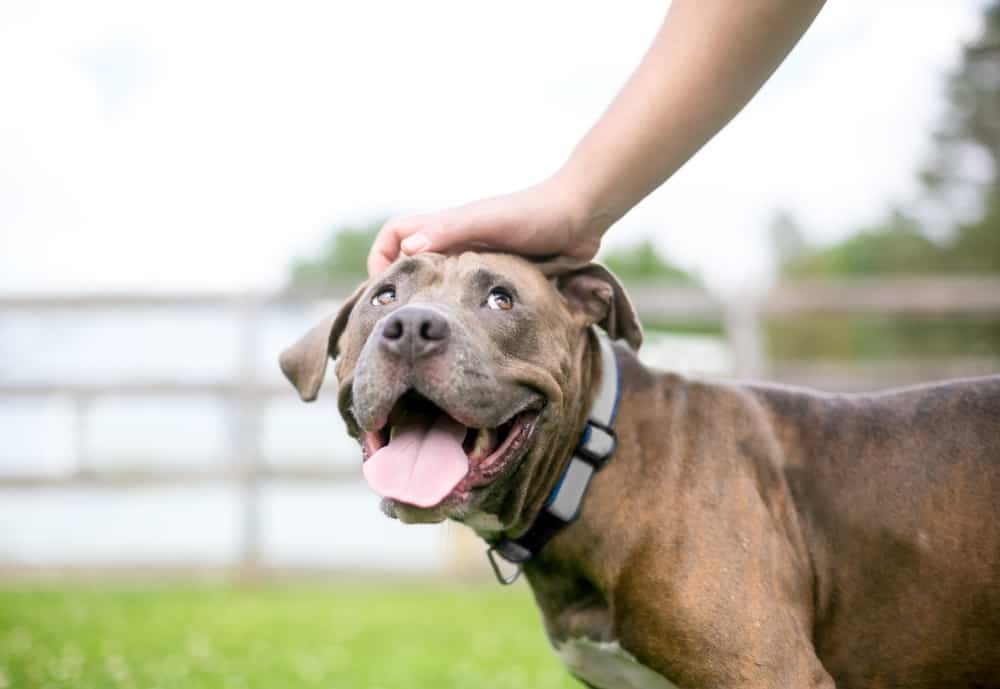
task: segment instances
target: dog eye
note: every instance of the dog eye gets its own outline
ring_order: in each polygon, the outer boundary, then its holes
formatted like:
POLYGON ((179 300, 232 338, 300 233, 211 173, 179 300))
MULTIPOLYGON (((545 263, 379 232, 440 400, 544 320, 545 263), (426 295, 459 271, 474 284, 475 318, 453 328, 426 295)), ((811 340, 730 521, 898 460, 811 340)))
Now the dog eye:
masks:
POLYGON ((505 290, 501 288, 494 288, 489 294, 487 300, 487 305, 494 310, 510 310, 513 306, 513 297, 505 290))
POLYGON ((395 301, 396 297, 395 287, 385 287, 375 294, 371 301, 372 305, 377 306, 385 306, 395 301))

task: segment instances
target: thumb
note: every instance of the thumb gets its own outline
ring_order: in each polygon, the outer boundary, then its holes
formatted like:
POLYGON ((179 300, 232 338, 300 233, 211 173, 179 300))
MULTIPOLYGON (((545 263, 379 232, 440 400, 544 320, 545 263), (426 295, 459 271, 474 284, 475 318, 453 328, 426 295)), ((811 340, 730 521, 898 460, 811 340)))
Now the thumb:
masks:
POLYGON ((432 243, 431 239, 426 231, 421 231, 407 237, 402 241, 400 246, 403 252, 408 255, 413 255, 423 251, 430 250, 432 243))
POLYGON ((501 228, 504 223, 498 223, 498 215, 490 202, 481 201, 466 206, 429 215, 413 217, 409 225, 410 231, 400 238, 400 250, 405 254, 410 256, 428 251, 446 254, 466 249, 488 247, 497 248, 508 245, 509 237, 503 237, 501 228))
POLYGON ((466 247, 470 236, 475 236, 476 232, 474 227, 470 227, 468 219, 460 216, 456 218, 452 215, 438 214, 437 217, 428 217, 422 218, 414 232, 401 240, 400 247, 402 252, 411 256, 419 253, 431 251, 442 253, 448 253, 453 250, 466 247))

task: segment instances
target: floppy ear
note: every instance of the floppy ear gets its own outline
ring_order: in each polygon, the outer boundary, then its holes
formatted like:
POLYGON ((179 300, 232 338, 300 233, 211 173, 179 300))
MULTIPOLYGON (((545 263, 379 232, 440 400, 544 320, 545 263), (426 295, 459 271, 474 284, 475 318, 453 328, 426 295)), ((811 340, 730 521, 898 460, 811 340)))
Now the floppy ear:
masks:
POLYGON ((351 313, 358 299, 367 287, 365 282, 347 299, 336 314, 329 316, 311 329, 298 341, 282 352, 279 359, 281 370, 298 392, 302 400, 308 402, 315 400, 324 379, 328 359, 338 355, 338 341, 346 326, 351 313))
POLYGON ((590 323, 600 325, 612 339, 624 339, 634 350, 638 350, 642 342, 642 329, 634 309, 619 280, 605 267, 597 263, 573 263, 560 259, 539 266, 544 274, 551 277, 557 289, 573 309, 582 313, 590 323))

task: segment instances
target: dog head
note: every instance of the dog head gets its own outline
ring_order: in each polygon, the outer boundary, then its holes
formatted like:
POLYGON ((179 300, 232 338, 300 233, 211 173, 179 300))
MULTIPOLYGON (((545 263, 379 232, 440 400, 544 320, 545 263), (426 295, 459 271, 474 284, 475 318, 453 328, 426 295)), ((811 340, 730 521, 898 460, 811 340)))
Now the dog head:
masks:
POLYGON ((365 478, 383 498, 383 511, 406 522, 431 522, 451 518, 468 523, 482 532, 515 532, 528 526, 576 441, 591 400, 587 367, 588 329, 594 323, 638 349, 642 330, 618 280, 598 264, 534 263, 508 254, 468 253, 450 257, 429 253, 398 260, 385 273, 361 285, 337 313, 323 321, 281 355, 281 368, 307 402, 318 396, 328 358, 335 357, 339 408, 350 433, 361 442, 365 478))

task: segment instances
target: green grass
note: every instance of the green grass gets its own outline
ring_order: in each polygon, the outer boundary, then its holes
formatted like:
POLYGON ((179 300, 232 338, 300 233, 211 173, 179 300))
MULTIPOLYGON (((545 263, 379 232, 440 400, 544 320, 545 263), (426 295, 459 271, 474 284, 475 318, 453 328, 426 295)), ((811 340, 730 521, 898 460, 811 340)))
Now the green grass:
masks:
POLYGON ((556 661, 542 633, 541 622, 526 588, 472 587, 381 586, 223 588, 219 587, 165 587, 139 590, 120 587, 74 587, 0 590, 0 689, 116 689, 294 689, 305 686, 356 689, 521 689, 525 688, 580 689, 556 661))

